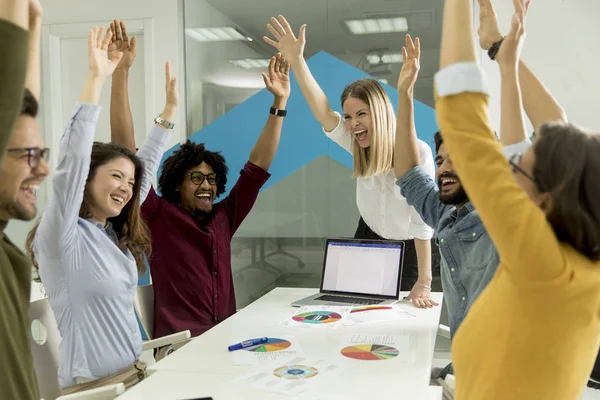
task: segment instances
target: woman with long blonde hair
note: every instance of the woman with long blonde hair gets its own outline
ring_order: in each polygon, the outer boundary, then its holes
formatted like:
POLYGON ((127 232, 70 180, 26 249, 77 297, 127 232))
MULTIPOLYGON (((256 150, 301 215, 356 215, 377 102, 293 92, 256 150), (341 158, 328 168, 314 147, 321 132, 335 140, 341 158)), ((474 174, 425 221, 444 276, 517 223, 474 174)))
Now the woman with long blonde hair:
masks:
MULTIPOLYGON (((354 156, 353 176, 357 179, 357 205, 361 218, 354 238, 400 240, 405 241, 404 269, 402 273, 401 290, 410 291, 409 299, 418 307, 431 307, 437 304, 430 297, 432 275, 431 270, 431 238, 434 231, 423 222, 418 213, 408 204, 397 186, 393 167, 396 121, 393 106, 382 85, 375 79, 363 79, 350 83, 344 90, 341 96, 343 116, 333 110, 325 94, 312 75, 303 57, 306 26, 302 25, 297 39, 287 21, 281 14, 267 25, 274 39, 264 37, 265 41, 277 49, 291 65, 297 81, 315 117, 321 124, 327 136, 354 156)), ((421 163, 430 175, 434 175, 434 166, 430 148, 424 142, 419 141, 421 163)))

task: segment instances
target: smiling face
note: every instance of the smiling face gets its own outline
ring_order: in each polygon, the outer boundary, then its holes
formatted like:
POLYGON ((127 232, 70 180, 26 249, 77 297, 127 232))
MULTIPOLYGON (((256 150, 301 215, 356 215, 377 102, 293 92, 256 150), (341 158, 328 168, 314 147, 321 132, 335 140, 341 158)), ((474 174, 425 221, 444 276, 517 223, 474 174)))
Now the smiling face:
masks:
POLYGON ((130 159, 123 157, 116 157, 98 167, 93 178, 88 184, 88 189, 91 195, 90 208, 93 220, 105 225, 108 218, 112 218, 118 216, 133 196, 133 190, 135 183, 135 165, 130 159))
POLYGON ((454 170, 452 162, 447 152, 443 143, 439 147, 435 161, 437 166, 436 173, 436 179, 440 191, 439 194, 440 200, 443 204, 460 206, 467 202, 468 198, 461 184, 459 179, 454 170))
MULTIPOLYGON (((29 165, 28 151, 10 151, 5 154, 0 167, 0 220, 18 219, 27 221, 35 218, 37 211, 36 204, 38 188, 49 173, 49 169, 45 159, 41 159, 38 165, 34 168, 29 165)), ((21 115, 18 119, 7 149, 37 148, 43 148, 44 144, 40 134, 39 128, 33 117, 28 115, 21 115)))
POLYGON ((347 130, 352 133, 359 146, 362 148, 368 148, 371 144, 371 132, 372 125, 371 112, 369 106, 363 101, 354 97, 349 96, 343 103, 343 108, 345 125, 347 130))
POLYGON ((209 213, 212 209, 213 203, 216 197, 217 189, 216 181, 217 177, 212 166, 203 161, 201 164, 186 171, 182 184, 179 187, 181 202, 181 206, 185 209, 191 211, 197 210, 202 212, 209 213))

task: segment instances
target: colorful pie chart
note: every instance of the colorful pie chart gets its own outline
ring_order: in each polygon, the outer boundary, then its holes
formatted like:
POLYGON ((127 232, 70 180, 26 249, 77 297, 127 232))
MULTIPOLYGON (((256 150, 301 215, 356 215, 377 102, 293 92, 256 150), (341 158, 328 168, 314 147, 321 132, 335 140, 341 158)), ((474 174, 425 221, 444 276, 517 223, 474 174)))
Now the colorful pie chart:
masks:
POLYGON ((268 338, 267 343, 260 344, 244 348, 244 350, 252 352, 275 352, 283 350, 291 346, 291 342, 283 339, 275 338, 268 338))
POLYGON ((296 315, 292 317, 293 320, 301 323, 314 324, 324 324, 333 323, 341 320, 342 316, 336 312, 326 311, 311 311, 296 315))
POLYGON ((341 350, 341 354, 346 357, 361 360, 385 360, 393 358, 399 355, 399 351, 395 348, 387 345, 369 344, 360 344, 346 347, 341 350))
POLYGON ((302 365, 291 365, 278 368, 273 372, 276 377, 287 379, 302 379, 309 378, 313 377, 318 374, 318 370, 316 368, 302 365))

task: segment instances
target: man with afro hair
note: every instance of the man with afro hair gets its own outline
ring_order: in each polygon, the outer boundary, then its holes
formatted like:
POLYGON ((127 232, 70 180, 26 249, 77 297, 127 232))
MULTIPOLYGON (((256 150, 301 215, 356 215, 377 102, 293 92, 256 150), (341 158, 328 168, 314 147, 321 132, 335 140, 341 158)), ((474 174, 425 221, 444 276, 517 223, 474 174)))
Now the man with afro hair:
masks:
MULTIPOLYGON (((268 170, 275 155, 279 143, 286 103, 290 93, 289 65, 279 54, 271 59, 268 76, 263 73, 266 89, 275 96, 270 112, 265 106, 267 122, 234 186, 226 197, 215 204, 216 199, 225 192, 229 169, 221 153, 206 149, 204 145, 187 141, 164 162, 158 182, 159 195, 152 189, 142 207, 142 214, 152 233, 152 253, 149 260, 155 295, 154 320, 154 337, 160 337, 184 330, 190 330, 193 337, 199 335, 235 313, 236 306, 231 267, 231 239, 252 208, 262 187, 270 177, 268 170)), ((128 101, 127 86, 124 81, 118 91, 114 89, 111 101, 111 128, 113 140, 135 150, 135 144, 128 101)), ((165 124, 172 126, 172 122, 160 120, 165 124)))

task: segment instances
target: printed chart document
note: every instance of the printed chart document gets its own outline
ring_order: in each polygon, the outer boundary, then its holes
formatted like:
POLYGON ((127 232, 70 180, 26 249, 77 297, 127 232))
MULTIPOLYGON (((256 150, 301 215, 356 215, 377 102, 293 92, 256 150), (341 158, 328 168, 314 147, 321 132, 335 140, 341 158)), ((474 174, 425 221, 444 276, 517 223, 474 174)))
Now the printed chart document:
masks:
POLYGON ((392 322, 405 319, 410 319, 415 318, 415 316, 397 305, 381 306, 374 305, 372 306, 364 306, 354 307, 346 318, 343 319, 342 324, 345 325, 351 325, 370 324, 386 322, 392 322))
POLYGON ((340 326, 342 322, 349 314, 352 308, 351 306, 306 306, 302 307, 293 315, 282 324, 286 326, 325 328, 331 328, 340 326))
POLYGON ((254 370, 233 379, 233 383, 249 386, 253 388, 266 390, 287 395, 296 395, 311 389, 317 388, 322 384, 326 384, 335 378, 334 374, 338 373, 342 368, 340 364, 317 358, 296 357, 280 364, 274 363, 262 366, 254 370))
MULTIPOLYGON (((267 335, 268 339, 267 343, 261 344, 230 352, 232 359, 233 365, 253 365, 277 361, 282 362, 298 356, 304 356, 304 352, 300 346, 296 337, 292 335, 267 335)), ((237 337, 231 343, 239 343, 246 339, 237 337)))
POLYGON ((339 351, 339 359, 348 362, 380 362, 385 361, 385 365, 391 360, 404 362, 408 356, 409 344, 409 336, 368 334, 355 333, 347 335, 342 339, 339 351))

